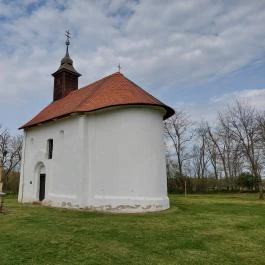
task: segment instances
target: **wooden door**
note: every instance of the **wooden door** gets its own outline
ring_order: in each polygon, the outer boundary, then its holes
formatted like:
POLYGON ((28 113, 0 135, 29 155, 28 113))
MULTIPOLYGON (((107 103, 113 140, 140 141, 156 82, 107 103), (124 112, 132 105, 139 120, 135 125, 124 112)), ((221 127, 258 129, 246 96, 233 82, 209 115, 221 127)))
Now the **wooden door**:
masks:
POLYGON ((40 201, 44 200, 45 196, 45 184, 46 174, 40 174, 40 180, 39 195, 39 201, 40 201))

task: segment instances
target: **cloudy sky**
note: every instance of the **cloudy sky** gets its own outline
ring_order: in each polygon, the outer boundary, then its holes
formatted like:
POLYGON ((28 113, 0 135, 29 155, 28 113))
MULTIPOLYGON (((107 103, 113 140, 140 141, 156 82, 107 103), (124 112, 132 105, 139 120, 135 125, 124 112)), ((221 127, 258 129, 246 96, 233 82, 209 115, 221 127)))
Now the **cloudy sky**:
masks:
POLYGON ((260 109, 265 109, 265 0, 138 0, 0 0, 0 124, 16 133, 17 128, 27 121, 52 100, 53 80, 51 73, 56 71, 65 52, 65 30, 69 29, 72 34, 70 49, 70 55, 78 72, 82 73, 79 83, 82 86, 117 71, 119 61, 124 75, 172 107, 188 111, 194 120, 214 120, 216 113, 232 100, 237 99, 246 101, 260 109))

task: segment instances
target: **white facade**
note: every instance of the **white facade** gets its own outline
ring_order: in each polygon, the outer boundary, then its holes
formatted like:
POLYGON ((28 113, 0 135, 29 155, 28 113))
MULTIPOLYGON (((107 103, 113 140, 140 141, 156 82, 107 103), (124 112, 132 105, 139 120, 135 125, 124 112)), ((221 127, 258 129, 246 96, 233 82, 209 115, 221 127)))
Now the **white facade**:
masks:
POLYGON ((163 138, 163 116, 166 112, 162 107, 142 106, 123 106, 110 108, 104 110, 81 114, 76 114, 39 125, 24 130, 24 142, 19 194, 19 202, 30 202, 39 201, 40 183, 40 174, 46 174, 45 189, 45 197, 42 204, 58 207, 83 208, 121 212, 134 212, 157 211, 169 208, 169 202, 167 194, 165 156, 163 138), (48 159, 48 139, 53 139, 53 154, 52 159, 48 159))

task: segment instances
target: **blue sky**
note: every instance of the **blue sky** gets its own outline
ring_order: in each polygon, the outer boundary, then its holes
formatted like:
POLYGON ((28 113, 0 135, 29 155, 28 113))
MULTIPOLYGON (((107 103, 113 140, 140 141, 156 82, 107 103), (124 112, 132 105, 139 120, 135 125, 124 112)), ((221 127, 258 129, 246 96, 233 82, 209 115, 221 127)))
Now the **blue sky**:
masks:
POLYGON ((25 0, 0 0, 0 30, 1 34, 0 49, 0 124, 17 134, 17 128, 27 121, 52 100, 53 80, 51 74, 56 71, 65 52, 65 30, 70 29, 72 36, 70 48, 70 55, 78 72, 82 73, 79 83, 83 86, 117 70, 117 64, 121 63, 122 71, 126 76, 163 101, 173 107, 187 111, 194 121, 207 120, 214 122, 217 112, 236 99, 248 102, 259 110, 265 111, 265 0, 242 0, 238 1, 212 0, 100 0, 96 1, 84 0, 51 0, 47 1, 25 0))

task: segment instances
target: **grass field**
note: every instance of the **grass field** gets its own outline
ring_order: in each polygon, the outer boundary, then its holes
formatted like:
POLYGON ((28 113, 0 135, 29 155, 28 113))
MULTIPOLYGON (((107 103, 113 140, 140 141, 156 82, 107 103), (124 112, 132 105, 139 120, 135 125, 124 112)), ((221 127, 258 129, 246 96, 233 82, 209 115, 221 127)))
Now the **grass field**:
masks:
POLYGON ((185 197, 178 195, 170 196, 171 206, 169 210, 157 213, 139 214, 112 214, 48 208, 36 205, 22 205, 17 203, 15 198, 8 198, 4 201, 9 211, 4 215, 0 215, 0 265, 12 264, 16 265, 39 264, 48 264, 52 265, 63 264, 87 264, 91 265, 98 264, 102 265, 109 264, 183 264, 218 264, 223 265, 230 264, 237 265, 244 264, 248 265, 265 264, 265 203, 258 200, 256 194, 224 194, 220 195, 192 195, 185 197))

